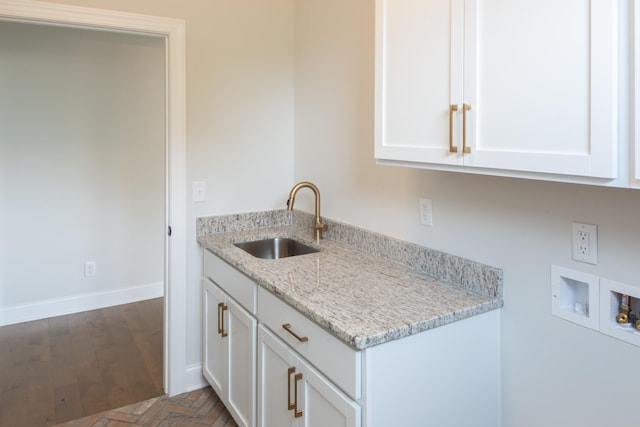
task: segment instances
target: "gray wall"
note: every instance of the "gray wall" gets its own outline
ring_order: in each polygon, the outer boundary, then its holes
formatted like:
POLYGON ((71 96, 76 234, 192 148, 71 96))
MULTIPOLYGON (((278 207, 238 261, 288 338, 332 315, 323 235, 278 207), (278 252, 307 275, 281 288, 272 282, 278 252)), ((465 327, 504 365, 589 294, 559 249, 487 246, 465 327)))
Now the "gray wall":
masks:
POLYGON ((69 299, 163 282, 164 267, 164 40, 157 38, 0 21, 0 309, 34 304, 53 299, 69 299), (84 277, 84 261, 96 261, 98 274, 94 277, 84 277))
MULTIPOLYGON (((549 427, 574 426, 597 427, 627 424, 637 404, 635 393, 640 377, 635 367, 640 357, 640 348, 552 316, 551 311, 550 264, 554 264, 640 287, 640 191, 411 169, 376 165, 373 157, 374 65, 374 1, 365 0, 296 1, 296 59, 295 178, 313 180, 321 189, 324 215, 504 269, 504 307, 502 311, 502 370, 504 427, 549 427), (598 266, 571 261, 571 221, 598 224, 598 266), (422 197, 433 199, 434 227, 419 226, 418 199, 422 197)), ((629 138, 628 93, 620 92, 620 138, 629 138)), ((628 17, 625 0, 621 13, 622 20, 628 17)), ((620 78, 626 78, 624 64, 620 78)))

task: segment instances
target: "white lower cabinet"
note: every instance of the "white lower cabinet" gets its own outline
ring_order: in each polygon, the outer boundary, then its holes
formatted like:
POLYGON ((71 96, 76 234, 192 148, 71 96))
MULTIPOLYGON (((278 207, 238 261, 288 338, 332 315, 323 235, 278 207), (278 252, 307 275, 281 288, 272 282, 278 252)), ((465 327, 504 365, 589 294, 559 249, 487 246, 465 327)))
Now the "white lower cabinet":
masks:
POLYGON ((634 90, 633 99, 634 106, 633 110, 634 114, 633 120, 634 130, 630 149, 629 150, 632 159, 629 177, 631 183, 629 187, 636 188, 640 188, 640 8, 634 4, 633 13, 633 31, 634 37, 633 44, 634 52, 633 57, 634 63, 633 86, 634 90))
POLYGON ((203 289, 203 374, 241 427, 357 427, 422 426, 455 427, 463 426, 496 427, 500 425, 499 357, 500 353, 499 329, 500 315, 498 310, 474 316, 407 337, 358 351, 350 347, 278 298, 211 253, 205 250, 203 289))
POLYGON ((203 282, 203 320, 204 349, 203 354, 203 374, 240 426, 247 427, 255 427, 256 385, 256 342, 257 320, 209 279, 205 278, 203 282))
POLYGON ((353 401, 278 338, 262 325, 258 326, 258 427, 282 427, 286 426, 305 427, 357 427, 361 425, 359 405, 353 401))
POLYGON ((444 325, 424 332, 376 346, 364 350, 365 382, 363 426, 372 427, 406 426, 417 427, 500 427, 501 397, 499 381, 500 370, 499 311, 495 310, 444 325))

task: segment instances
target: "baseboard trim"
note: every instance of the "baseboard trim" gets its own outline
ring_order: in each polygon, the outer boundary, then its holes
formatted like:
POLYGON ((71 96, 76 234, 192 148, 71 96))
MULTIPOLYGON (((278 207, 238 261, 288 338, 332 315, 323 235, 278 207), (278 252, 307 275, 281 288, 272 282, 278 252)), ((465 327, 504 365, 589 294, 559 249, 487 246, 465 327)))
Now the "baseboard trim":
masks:
POLYGON ((186 391, 191 391, 200 389, 209 386, 209 385, 202 374, 202 364, 198 363, 187 366, 186 371, 186 391))
POLYGON ((23 305, 0 308, 0 326, 9 325, 29 321, 86 311, 160 297, 164 295, 164 282, 157 282, 148 284, 119 289, 110 291, 79 295, 69 297, 45 300, 23 305))

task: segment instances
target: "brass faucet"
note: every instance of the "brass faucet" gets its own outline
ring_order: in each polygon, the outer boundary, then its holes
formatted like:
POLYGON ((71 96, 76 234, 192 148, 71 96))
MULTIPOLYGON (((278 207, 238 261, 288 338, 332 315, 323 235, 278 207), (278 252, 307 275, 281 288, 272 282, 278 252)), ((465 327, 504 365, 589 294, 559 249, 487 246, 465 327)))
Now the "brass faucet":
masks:
POLYGON ((319 241, 322 237, 322 232, 328 228, 327 224, 322 224, 320 217, 320 193, 317 187, 313 183, 307 182, 300 182, 291 189, 287 203, 287 208, 289 211, 293 211, 295 197, 296 193, 302 188, 306 187, 311 189, 315 195, 315 225, 314 223, 315 237, 316 241, 320 242, 319 241))

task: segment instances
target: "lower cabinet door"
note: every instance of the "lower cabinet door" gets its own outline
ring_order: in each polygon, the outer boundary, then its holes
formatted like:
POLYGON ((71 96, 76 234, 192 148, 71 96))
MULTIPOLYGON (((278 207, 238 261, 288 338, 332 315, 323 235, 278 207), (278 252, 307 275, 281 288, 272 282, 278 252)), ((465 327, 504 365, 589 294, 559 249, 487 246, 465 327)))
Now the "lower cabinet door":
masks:
POLYGON ((255 410, 256 406, 256 344, 257 322, 255 318, 240 306, 215 284, 208 279, 203 279, 203 375, 215 391, 240 427, 254 427, 256 420, 255 410))
POLYGON ((295 375, 290 372, 290 368, 294 368, 294 360, 292 352, 288 349, 272 334, 264 326, 258 325, 258 423, 258 427, 276 427, 299 426, 298 421, 290 407, 293 402, 292 394, 295 386, 292 382, 295 375))
POLYGON ((303 427, 360 427, 361 423, 360 407, 267 329, 261 324, 258 328, 258 426, 263 427, 284 427, 288 426, 303 427))
POLYGON ((257 320, 230 298, 227 298, 226 304, 227 308, 224 322, 228 329, 227 333, 228 357, 228 368, 227 407, 241 427, 255 427, 256 387, 256 342, 257 320))
POLYGON ((222 311, 220 304, 224 304, 226 296, 213 282, 206 278, 202 280, 203 294, 203 374, 218 396, 223 397, 227 382, 227 374, 226 370, 227 360, 227 351, 225 339, 220 332, 222 311))
POLYGON ((299 405, 299 409, 303 414, 303 427, 324 427, 328 426, 337 427, 353 427, 361 425, 360 412, 360 406, 351 400, 334 385, 318 372, 309 365, 302 361, 300 367, 300 371, 302 375, 302 393, 297 397, 298 401, 302 400, 303 405, 299 405))

